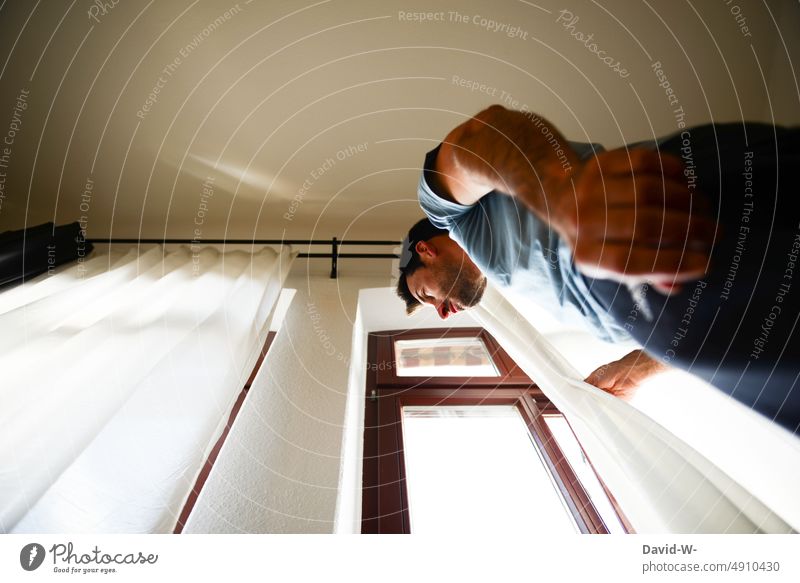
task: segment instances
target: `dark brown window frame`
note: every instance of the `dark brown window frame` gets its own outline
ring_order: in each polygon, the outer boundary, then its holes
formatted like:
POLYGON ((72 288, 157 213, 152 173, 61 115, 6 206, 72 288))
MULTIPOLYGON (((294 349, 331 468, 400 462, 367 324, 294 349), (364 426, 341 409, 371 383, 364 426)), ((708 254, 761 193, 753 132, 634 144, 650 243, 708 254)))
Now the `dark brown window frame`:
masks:
MULTIPOLYGON (((368 341, 367 393, 365 413, 362 506, 362 533, 410 533, 410 528, 403 448, 402 423, 402 406, 414 405, 512 405, 517 407, 555 483, 582 533, 608 533, 607 529, 585 490, 573 471, 544 420, 543 414, 561 414, 532 380, 524 374, 488 332, 478 327, 442 330, 394 331, 369 334, 368 341), (394 340, 404 339, 460 337, 465 336, 481 337, 500 371, 500 377, 396 377, 394 340)), ((609 496, 624 524, 629 531, 629 525, 611 496, 609 496)))
POLYGON ((377 342, 377 362, 384 365, 377 367, 377 375, 376 382, 382 387, 399 387, 418 386, 430 383, 430 377, 400 377, 396 375, 396 358, 394 341, 399 339, 406 340, 474 337, 483 341, 499 372, 499 377, 438 377, 434 380, 438 386, 474 386, 521 385, 529 386, 532 382, 489 333, 481 328, 443 329, 430 329, 376 334, 377 342))

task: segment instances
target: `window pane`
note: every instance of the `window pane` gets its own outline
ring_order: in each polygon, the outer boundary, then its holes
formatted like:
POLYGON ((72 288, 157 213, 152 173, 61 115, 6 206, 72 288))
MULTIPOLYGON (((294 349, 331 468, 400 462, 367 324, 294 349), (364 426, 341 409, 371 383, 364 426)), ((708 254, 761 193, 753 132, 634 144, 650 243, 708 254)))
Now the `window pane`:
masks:
POLYGON ((581 447, 563 415, 543 415, 545 422, 555 438, 564 456, 582 485, 604 523, 610 533, 626 533, 625 529, 597 477, 594 470, 585 456, 581 447))
POLYGON ((499 373, 483 341, 479 338, 450 338, 441 338, 406 340, 398 340, 394 342, 397 367, 397 376, 452 377, 468 376, 473 377, 498 377, 499 373))
POLYGON ((404 451, 411 533, 452 533, 523 532, 528 535, 539 533, 575 533, 577 527, 541 458, 518 410, 513 406, 407 406, 402 408, 404 451))

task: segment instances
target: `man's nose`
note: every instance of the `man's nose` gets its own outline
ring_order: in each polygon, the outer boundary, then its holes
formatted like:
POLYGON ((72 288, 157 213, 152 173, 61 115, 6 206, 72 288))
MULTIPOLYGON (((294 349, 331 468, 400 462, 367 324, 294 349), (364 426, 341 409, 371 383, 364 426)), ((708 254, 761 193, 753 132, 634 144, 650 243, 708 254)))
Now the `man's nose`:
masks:
POLYGON ((444 320, 449 316, 449 312, 446 306, 446 302, 443 301, 438 303, 435 307, 440 318, 444 320))

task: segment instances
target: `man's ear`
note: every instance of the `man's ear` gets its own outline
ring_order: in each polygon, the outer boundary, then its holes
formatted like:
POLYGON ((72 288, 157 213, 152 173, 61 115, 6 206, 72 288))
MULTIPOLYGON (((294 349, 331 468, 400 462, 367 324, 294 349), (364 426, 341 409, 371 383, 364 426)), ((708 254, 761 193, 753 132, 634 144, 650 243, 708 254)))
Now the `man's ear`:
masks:
POLYGON ((435 258, 438 254, 438 250, 434 244, 430 241, 418 241, 415 246, 415 250, 420 256, 424 256, 430 258, 435 258))

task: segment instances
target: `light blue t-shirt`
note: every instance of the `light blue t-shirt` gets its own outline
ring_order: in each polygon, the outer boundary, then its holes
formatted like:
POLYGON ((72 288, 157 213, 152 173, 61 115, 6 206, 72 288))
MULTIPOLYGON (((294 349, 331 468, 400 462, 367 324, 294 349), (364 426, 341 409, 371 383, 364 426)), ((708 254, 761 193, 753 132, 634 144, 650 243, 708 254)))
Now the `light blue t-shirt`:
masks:
MULTIPOLYGON (((427 154, 418 190, 420 205, 432 223, 437 227, 448 230, 450 237, 462 247, 485 275, 494 283, 531 297, 541 306, 566 322, 582 320, 601 338, 608 341, 630 340, 630 335, 614 321, 590 293, 585 281, 572 262, 571 250, 549 226, 545 224, 514 197, 495 191, 483 196, 476 205, 466 206, 450 201, 436 194, 431 186, 430 173, 435 172, 435 162, 439 147, 427 154)), ((594 144, 569 143, 582 160, 604 150, 601 146, 594 144)))

